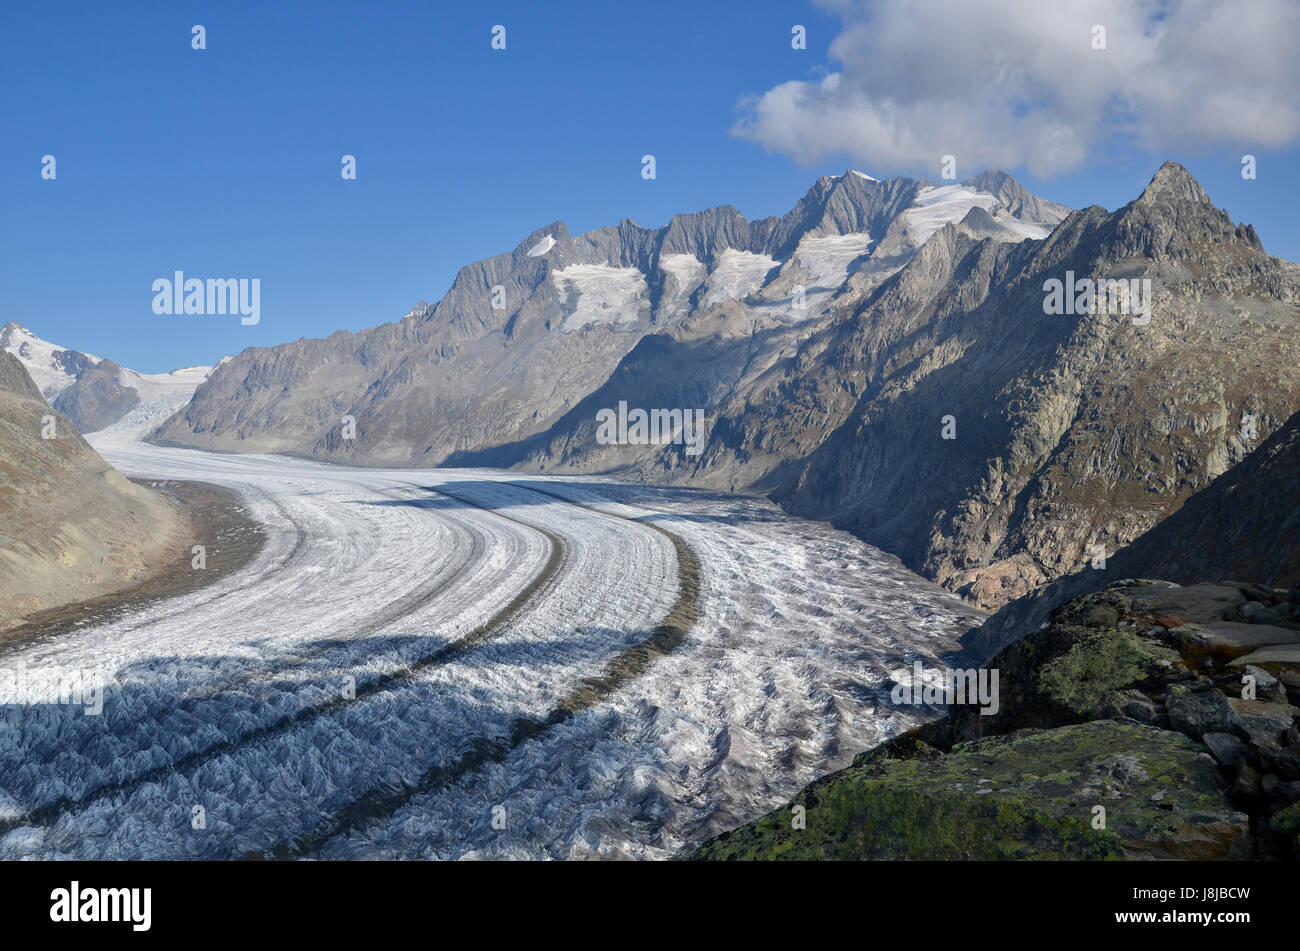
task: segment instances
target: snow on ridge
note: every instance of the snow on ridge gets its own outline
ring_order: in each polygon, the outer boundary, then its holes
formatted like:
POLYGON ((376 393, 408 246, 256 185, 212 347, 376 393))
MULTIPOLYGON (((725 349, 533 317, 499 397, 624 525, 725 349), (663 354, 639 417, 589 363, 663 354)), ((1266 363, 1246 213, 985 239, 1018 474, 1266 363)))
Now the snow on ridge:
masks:
POLYGON ((850 172, 855 175, 867 181, 879 182, 880 180, 864 173, 860 171, 851 169, 850 172))
POLYGON ((575 310, 565 317, 559 329, 566 332, 576 331, 589 324, 617 325, 635 323, 648 307, 649 295, 645 277, 637 268, 620 268, 605 264, 575 264, 551 272, 550 276, 557 290, 561 305, 568 305, 571 294, 576 296, 575 310))
POLYGON ((547 234, 530 249, 525 254, 530 257, 539 257, 544 255, 555 246, 556 240, 551 234, 547 234))
POLYGON ((707 267, 693 255, 688 253, 661 255, 659 262, 661 269, 674 278, 677 283, 678 293, 685 294, 692 290, 704 280, 707 274, 707 267))
MULTIPOLYGON (((161 423, 190 401, 196 388, 209 377, 214 367, 192 366, 165 373, 147 374, 123 367, 118 368, 118 383, 137 392, 139 403, 123 417, 98 432, 140 435, 161 423)), ((60 368, 53 357, 60 352, 78 353, 43 340, 21 325, 15 325, 5 349, 20 360, 46 400, 51 403, 78 378, 60 368)), ((103 357, 82 353, 93 366, 103 362, 103 357)), ((221 362, 231 359, 228 355, 221 362)))
POLYGON ((669 320, 684 316, 689 312, 691 295, 708 277, 707 266, 692 254, 686 253, 660 255, 659 267, 669 279, 665 281, 664 292, 659 305, 662 319, 669 320))
POLYGON ((1025 238, 1041 240, 1047 237, 1053 231, 1053 226, 1028 222, 1016 217, 1008 215, 1009 216, 998 216, 994 219, 1005 228, 1025 238))

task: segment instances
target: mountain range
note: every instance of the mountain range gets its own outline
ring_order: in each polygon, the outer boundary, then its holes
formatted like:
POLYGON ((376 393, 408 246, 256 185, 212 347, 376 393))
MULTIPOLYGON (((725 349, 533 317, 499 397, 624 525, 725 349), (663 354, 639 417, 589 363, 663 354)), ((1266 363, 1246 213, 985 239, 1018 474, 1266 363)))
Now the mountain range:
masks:
POLYGON ((592 473, 766 494, 796 514, 832 522, 901 557, 909 567, 993 610, 1131 542, 1248 454, 1300 407, 1300 267, 1266 254, 1251 226, 1234 224, 1181 165, 1165 163, 1137 199, 1112 213, 1095 206, 1073 211, 1033 195, 1004 172, 987 172, 959 185, 904 178, 880 181, 853 170, 820 179, 786 216, 749 221, 729 205, 675 217, 658 230, 624 223, 573 237, 560 221, 529 234, 513 251, 463 267, 444 299, 369 330, 244 351, 220 366, 152 437, 158 443, 230 451, 272 451, 355 464, 497 466, 537 472, 592 473), (678 444, 611 445, 597 437, 597 413, 620 406, 704 410, 708 437, 698 456, 678 444), (1047 287, 1081 279, 1148 283, 1149 321, 1135 313, 1050 314, 1047 287))

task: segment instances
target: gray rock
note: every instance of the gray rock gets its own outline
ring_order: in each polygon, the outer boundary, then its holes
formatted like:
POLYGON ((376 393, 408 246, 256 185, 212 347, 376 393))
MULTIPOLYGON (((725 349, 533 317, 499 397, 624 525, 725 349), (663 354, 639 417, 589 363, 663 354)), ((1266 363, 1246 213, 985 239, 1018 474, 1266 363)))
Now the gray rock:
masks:
POLYGON ((1122 715, 1145 724, 1156 724, 1162 717, 1162 713, 1153 702, 1139 690, 1125 690, 1115 699, 1119 711, 1122 715))
POLYGON ((1238 610, 1242 619, 1248 623, 1257 624, 1271 624, 1284 618, 1271 608, 1257 601, 1245 601, 1238 610))
POLYGON ((1166 694, 1166 706, 1172 728, 1200 741, 1206 733, 1234 733, 1239 718, 1227 698, 1220 690, 1194 690, 1182 685, 1170 685, 1166 694))
POLYGON ((1246 735, 1252 744, 1266 746, 1270 748, 1279 748, 1284 744, 1286 735, 1292 727, 1294 719, 1300 710, 1286 703, 1276 703, 1259 700, 1252 701, 1226 697, 1226 702, 1232 711, 1234 725, 1238 733, 1246 735))
POLYGON ((1285 704, 1289 702, 1286 689, 1280 681, 1266 670, 1252 664, 1245 664, 1242 669, 1243 676, 1254 677, 1255 699, 1265 701, 1285 704))
POLYGON ((1243 757, 1237 761, 1233 788, 1231 794, 1234 802, 1255 803, 1263 802, 1264 797, 1261 774, 1243 757))
POLYGON ((1284 779, 1292 781, 1300 780, 1300 746, 1289 745, 1276 753, 1273 758, 1274 770, 1284 779))
POLYGON ((67 417, 79 431, 85 433, 97 431, 122 418, 141 401, 137 391, 121 382, 121 368, 110 360, 103 360, 79 374, 75 381, 60 392, 52 404, 55 409, 67 417))
POLYGON ((1233 767, 1246 751, 1248 746, 1233 734, 1220 732, 1209 732, 1202 735, 1202 740, 1220 764, 1227 767, 1233 767))
POLYGON ((1268 802, 1270 811, 1275 812, 1282 810, 1291 805, 1300 801, 1300 782, 1287 781, 1271 773, 1263 776, 1261 782, 1261 789, 1268 802))

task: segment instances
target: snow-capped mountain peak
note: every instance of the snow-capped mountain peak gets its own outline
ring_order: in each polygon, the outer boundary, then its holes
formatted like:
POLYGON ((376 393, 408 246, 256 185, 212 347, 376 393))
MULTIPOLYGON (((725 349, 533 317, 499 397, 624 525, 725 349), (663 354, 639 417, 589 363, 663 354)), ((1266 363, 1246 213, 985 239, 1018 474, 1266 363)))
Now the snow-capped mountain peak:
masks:
POLYGON ((0 348, 10 353, 20 361, 51 406, 64 415, 83 433, 107 430, 143 431, 159 424, 190 400, 195 390, 212 373, 212 366, 191 366, 166 373, 146 374, 122 367, 102 357, 64 348, 43 339, 17 322, 9 322, 0 327, 0 348))
POLYGON ((10 321, 0 327, 0 348, 14 355, 23 365, 48 402, 52 401, 85 370, 100 363, 102 357, 63 348, 37 336, 21 324, 10 321))

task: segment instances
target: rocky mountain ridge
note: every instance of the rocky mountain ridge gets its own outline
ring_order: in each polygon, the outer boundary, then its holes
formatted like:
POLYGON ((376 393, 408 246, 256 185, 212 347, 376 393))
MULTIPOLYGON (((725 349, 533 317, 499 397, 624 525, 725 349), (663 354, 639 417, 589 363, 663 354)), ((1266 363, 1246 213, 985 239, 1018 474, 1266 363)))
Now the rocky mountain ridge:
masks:
POLYGON ((463 268, 444 300, 369 331, 244 352, 221 368, 154 437, 163 443, 237 451, 278 451, 361 464, 492 466, 561 473, 599 473, 768 494, 794 513, 832 522, 900 556, 908 566, 992 610, 1131 542, 1242 458, 1300 407, 1300 268, 1265 254, 1252 227, 1232 223, 1181 165, 1166 162, 1139 197, 1114 213, 1095 206, 1066 214, 995 171, 955 186, 898 178, 879 183, 854 172, 820 179, 787 216, 750 222, 725 205, 648 230, 629 222, 572 238, 559 223, 533 233, 512 252, 463 268), (621 405, 704 410, 708 422, 705 448, 696 456, 678 444, 612 444, 597 438, 598 413, 621 405), (1076 282, 1097 281, 1099 312, 1074 313, 1076 282), (1070 284, 1070 308, 1054 314, 1047 291, 1052 282, 1070 284))
POLYGON ((961 216, 976 205, 990 209, 1002 238, 1022 241, 1026 231, 1045 233, 1068 209, 1023 195, 1013 183, 997 183, 1023 217, 1008 213, 996 197, 959 184, 939 187, 917 179, 876 180, 852 172, 820 178, 786 216, 749 221, 730 205, 676 216, 662 228, 646 229, 630 221, 572 237, 561 221, 536 230, 508 253, 462 267, 446 296, 435 305, 420 304, 397 323, 239 354, 198 391, 192 403, 161 427, 154 438, 163 443, 224 450, 274 451, 363 464, 431 465, 446 462, 456 453, 507 445, 543 432, 602 384, 641 340, 701 316, 728 324, 732 335, 757 329, 775 338, 799 339, 824 315, 851 275, 860 287, 879 281, 911 256, 935 223, 961 216), (355 439, 344 439, 342 416, 355 418, 355 439))

